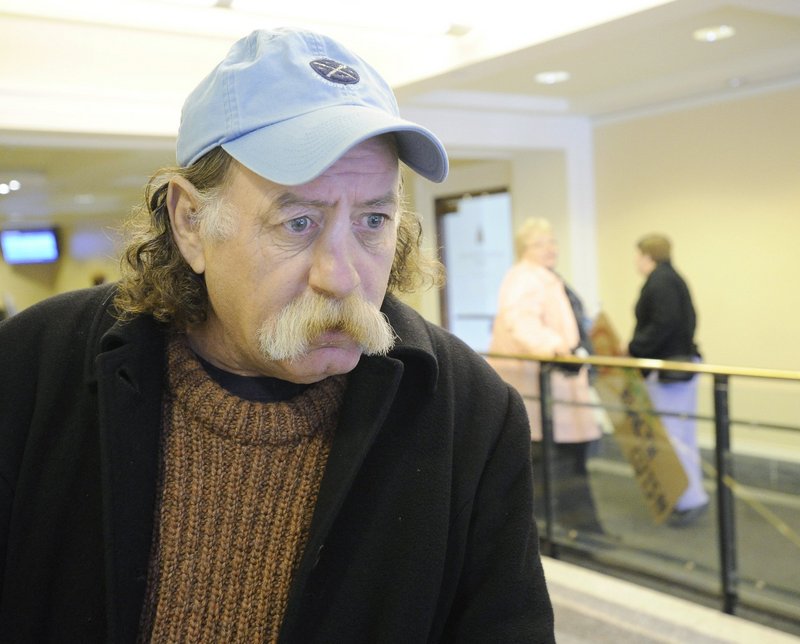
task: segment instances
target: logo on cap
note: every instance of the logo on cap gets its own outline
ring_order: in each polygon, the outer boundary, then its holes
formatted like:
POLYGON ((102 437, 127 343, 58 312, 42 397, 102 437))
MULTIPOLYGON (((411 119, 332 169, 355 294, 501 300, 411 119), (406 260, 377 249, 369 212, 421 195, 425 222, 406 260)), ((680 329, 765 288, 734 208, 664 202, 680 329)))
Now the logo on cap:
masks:
POLYGON ((309 63, 312 69, 325 79, 338 84, 355 84, 359 82, 360 78, 357 72, 351 67, 328 58, 321 58, 313 60, 309 63))

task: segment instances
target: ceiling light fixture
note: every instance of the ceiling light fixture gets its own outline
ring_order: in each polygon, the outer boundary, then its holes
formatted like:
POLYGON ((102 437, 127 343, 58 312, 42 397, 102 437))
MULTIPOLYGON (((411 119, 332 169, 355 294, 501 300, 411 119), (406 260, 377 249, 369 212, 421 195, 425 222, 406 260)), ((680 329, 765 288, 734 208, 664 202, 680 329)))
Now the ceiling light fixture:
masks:
POLYGON ((548 71, 537 73, 534 77, 537 83, 548 85, 558 84, 569 80, 571 76, 569 72, 561 70, 554 70, 552 71, 548 71))
POLYGON ((712 43, 732 37, 736 34, 736 30, 731 26, 723 24, 721 25, 706 27, 698 29, 693 32, 693 38, 697 41, 701 42, 712 43))
POLYGON ((0 195, 6 195, 21 188, 21 184, 17 179, 13 179, 6 182, 0 183, 0 195))
POLYGON ((445 35, 456 37, 460 37, 466 35, 472 31, 472 27, 468 25, 459 23, 451 23, 445 35))

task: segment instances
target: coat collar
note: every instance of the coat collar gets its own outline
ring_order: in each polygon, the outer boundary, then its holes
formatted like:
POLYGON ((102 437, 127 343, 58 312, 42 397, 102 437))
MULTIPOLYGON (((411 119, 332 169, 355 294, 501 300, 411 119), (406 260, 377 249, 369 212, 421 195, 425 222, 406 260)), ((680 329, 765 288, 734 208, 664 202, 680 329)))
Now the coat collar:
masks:
POLYGON ((106 536, 106 574, 109 640, 121 642, 134 641, 144 600, 155 513, 159 462, 159 446, 161 430, 161 409, 164 381, 165 334, 156 331, 158 326, 151 318, 141 317, 126 323, 115 322, 100 340, 100 351, 94 362, 94 373, 97 383, 104 507, 103 529, 106 536))
POLYGON ((394 296, 388 294, 383 303, 382 310, 389 320, 398 338, 396 345, 389 353, 389 357, 397 359, 404 363, 407 369, 414 369, 414 377, 422 378, 429 393, 434 391, 438 382, 439 370, 431 335, 428 326, 415 311, 401 302, 394 296))

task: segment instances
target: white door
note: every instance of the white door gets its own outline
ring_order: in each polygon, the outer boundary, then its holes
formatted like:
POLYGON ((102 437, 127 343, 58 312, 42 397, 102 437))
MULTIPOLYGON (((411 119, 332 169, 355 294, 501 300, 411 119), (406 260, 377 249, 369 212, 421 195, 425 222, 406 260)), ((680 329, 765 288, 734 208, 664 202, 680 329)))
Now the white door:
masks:
POLYGON ((444 302, 446 309, 446 326, 455 334, 477 351, 484 352, 488 350, 501 280, 514 261, 511 204, 508 191, 465 197, 457 200, 457 210, 443 215, 440 225, 443 260, 447 270, 447 280, 444 302))

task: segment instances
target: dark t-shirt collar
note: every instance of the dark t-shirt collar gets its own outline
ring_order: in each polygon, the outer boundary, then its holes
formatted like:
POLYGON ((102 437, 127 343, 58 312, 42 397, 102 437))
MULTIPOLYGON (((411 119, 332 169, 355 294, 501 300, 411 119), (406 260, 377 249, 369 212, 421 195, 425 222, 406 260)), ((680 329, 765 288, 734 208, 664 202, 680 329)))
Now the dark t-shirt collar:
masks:
POLYGON ((268 403, 287 400, 303 392, 309 385, 296 383, 276 378, 264 376, 245 376, 229 372, 220 368, 197 356, 204 369, 215 382, 231 393, 241 398, 251 401, 268 403))

